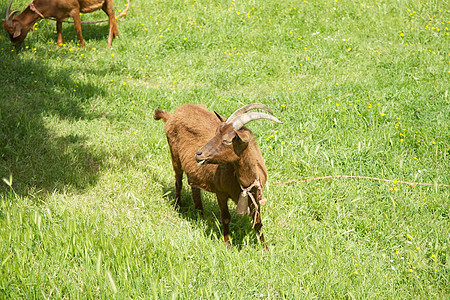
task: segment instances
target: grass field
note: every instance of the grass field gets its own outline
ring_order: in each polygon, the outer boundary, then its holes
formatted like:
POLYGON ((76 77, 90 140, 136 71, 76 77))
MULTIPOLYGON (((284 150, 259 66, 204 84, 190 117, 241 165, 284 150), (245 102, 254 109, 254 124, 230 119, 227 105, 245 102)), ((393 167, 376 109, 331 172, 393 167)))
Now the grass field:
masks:
MULTIPOLYGON (((364 1, 337 0, 305 1, 132 0, 126 19, 118 24, 120 35, 107 50, 108 23, 82 25, 86 47, 79 50, 73 24, 63 24, 64 45, 57 48, 55 21, 41 20, 29 34, 21 48, 11 47, 6 31, 0 30, 0 182, 0 299, 66 298, 260 299, 366 299, 450 299, 450 188, 442 186, 450 184, 450 83, 449 2, 436 0, 364 1), (284 124, 256 120, 248 125, 257 138, 269 172, 265 195, 269 202, 262 208, 263 229, 270 251, 265 251, 258 241, 249 218, 235 214, 235 205, 231 203, 232 248, 227 250, 221 234, 220 213, 214 195, 203 193, 205 218, 197 217, 186 180, 181 214, 174 211, 174 176, 162 122, 153 120, 153 112, 157 107, 171 112, 183 103, 201 103, 227 117, 240 106, 254 102, 266 103, 284 124), (272 183, 332 175, 358 175, 388 179, 394 182, 341 178, 277 185, 272 183), (402 184, 398 181, 432 183, 428 186, 402 184)), ((82 20, 104 19, 103 12, 82 15, 82 20)), ((116 14, 125 9, 126 0, 114 0, 116 14)), ((24 9, 30 0, 15 0, 12 9, 24 9)), ((3 0, 0 11, 4 17, 7 3, 3 0)))

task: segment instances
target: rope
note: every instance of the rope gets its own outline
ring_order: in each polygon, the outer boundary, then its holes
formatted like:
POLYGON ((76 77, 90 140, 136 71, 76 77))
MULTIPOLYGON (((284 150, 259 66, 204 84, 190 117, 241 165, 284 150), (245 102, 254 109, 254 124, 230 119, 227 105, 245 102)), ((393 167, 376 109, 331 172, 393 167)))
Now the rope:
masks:
POLYGON ((40 17, 43 19, 45 18, 42 13, 38 10, 36 8, 34 4, 34 2, 31 2, 29 6, 32 11, 36 12, 39 16, 40 17))
MULTIPOLYGON (((127 0, 127 4, 126 9, 122 12, 115 18, 119 21, 122 21, 123 19, 124 18, 120 19, 121 17, 126 15, 130 5, 130 0, 127 0)), ((108 19, 103 19, 105 20, 91 21, 84 21, 80 23, 82 24, 93 24, 107 22, 110 20, 108 19)), ((61 22, 68 23, 74 23, 74 21, 63 21, 61 22)), ((58 21, 54 18, 53 17, 49 18, 46 18, 54 21, 58 21)))
POLYGON ((300 180, 289 180, 285 182, 275 182, 271 184, 273 185, 277 185, 295 183, 299 183, 312 181, 319 180, 337 178, 349 178, 366 179, 380 181, 396 183, 407 184, 413 187, 416 185, 431 186, 450 187, 450 185, 446 184, 436 184, 415 182, 411 182, 396 180, 392 180, 373 177, 362 176, 350 175, 330 175, 332 176, 328 176, 312 178, 300 180))
MULTIPOLYGON (((255 187, 259 190, 260 194, 260 198, 262 199, 263 192, 259 180, 256 178, 254 182, 248 187, 247 188, 243 188, 241 184, 239 182, 242 192, 249 196, 252 201, 254 206, 255 206, 255 210, 253 224, 252 229, 255 229, 255 226, 257 222, 258 216, 260 216, 260 205, 256 202, 255 198, 251 192, 251 188, 255 187)), ((261 200, 257 201, 262 205, 261 200)))

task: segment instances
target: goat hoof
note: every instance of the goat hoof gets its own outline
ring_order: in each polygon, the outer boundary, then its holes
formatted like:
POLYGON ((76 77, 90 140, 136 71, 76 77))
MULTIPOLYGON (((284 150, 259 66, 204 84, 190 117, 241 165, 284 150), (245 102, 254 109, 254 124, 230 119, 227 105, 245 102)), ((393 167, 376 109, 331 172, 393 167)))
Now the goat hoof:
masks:
POLYGON ((229 235, 225 235, 224 237, 224 241, 227 248, 230 249, 231 249, 231 245, 229 237, 230 237, 229 235))
POLYGON ((229 241, 225 242, 225 244, 227 249, 231 249, 232 246, 230 242, 229 241))

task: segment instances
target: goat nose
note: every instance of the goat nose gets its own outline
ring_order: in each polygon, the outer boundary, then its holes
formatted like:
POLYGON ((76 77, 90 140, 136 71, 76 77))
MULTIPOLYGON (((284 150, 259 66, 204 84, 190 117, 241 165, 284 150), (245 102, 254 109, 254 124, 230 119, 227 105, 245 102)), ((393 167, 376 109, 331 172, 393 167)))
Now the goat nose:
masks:
POLYGON ((197 151, 196 156, 201 156, 202 155, 202 151, 197 151))

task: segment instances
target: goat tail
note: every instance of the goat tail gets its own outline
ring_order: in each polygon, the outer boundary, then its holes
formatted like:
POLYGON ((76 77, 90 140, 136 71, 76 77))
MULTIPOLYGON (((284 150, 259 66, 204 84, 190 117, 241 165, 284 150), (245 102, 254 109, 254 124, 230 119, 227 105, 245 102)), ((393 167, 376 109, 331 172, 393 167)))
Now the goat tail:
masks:
POLYGON ((154 113, 154 119, 157 120, 163 119, 164 123, 165 122, 169 119, 170 115, 170 114, 160 109, 156 109, 154 113))

